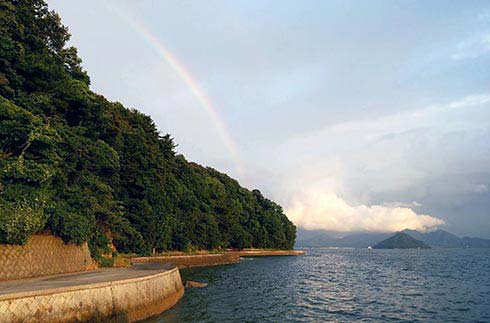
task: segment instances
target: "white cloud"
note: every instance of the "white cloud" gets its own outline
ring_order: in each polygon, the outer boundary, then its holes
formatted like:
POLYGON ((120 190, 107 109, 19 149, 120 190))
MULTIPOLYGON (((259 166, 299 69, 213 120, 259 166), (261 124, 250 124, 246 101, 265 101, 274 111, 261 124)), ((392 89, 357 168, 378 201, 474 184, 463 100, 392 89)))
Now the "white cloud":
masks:
POLYGON ((454 173, 463 174, 472 170, 487 171, 489 158, 487 126, 485 122, 490 100, 490 93, 478 93, 392 115, 341 123, 284 143, 276 155, 278 160, 290 162, 293 166, 287 170, 288 178, 281 187, 289 187, 288 199, 284 199, 288 216, 301 227, 348 231, 392 231, 407 228, 426 230, 441 225, 443 221, 432 216, 415 212, 420 205, 417 201, 424 201, 424 210, 431 210, 431 200, 443 192, 461 201, 477 189, 483 191, 485 187, 475 187, 473 179, 469 177, 458 181, 458 185, 446 185, 435 191, 430 191, 431 179, 446 178, 454 173), (461 115, 472 115, 475 121, 461 123, 461 115), (411 203, 390 202, 408 199, 411 203), (314 146, 315 154, 311 153, 314 146))
POLYGON ((350 143, 355 142, 376 140, 383 136, 388 135, 399 134, 425 128, 431 128, 435 125, 441 124, 441 119, 445 114, 456 110, 469 108, 477 106, 482 106, 490 103, 490 93, 486 92, 467 95, 447 102, 418 107, 413 107, 407 111, 373 118, 360 119, 334 124, 315 132, 311 132, 291 140, 286 144, 308 147, 308 143, 317 142, 325 142, 325 138, 331 138, 338 137, 337 141, 354 136, 355 140, 349 139, 350 143))
POLYGON ((455 53, 452 54, 451 57, 453 60, 458 61, 466 59, 470 59, 477 58, 486 54, 490 53, 490 33, 483 33, 485 34, 480 34, 462 42, 457 45, 455 53))
POLYGON ((383 206, 391 208, 413 208, 422 206, 422 204, 421 204, 416 201, 413 201, 408 203, 406 202, 387 202, 383 203, 383 206))
POLYGON ((444 224, 444 220, 428 215, 415 213, 412 209, 405 207, 393 207, 381 205, 374 205, 370 206, 364 205, 353 206, 332 192, 317 190, 313 190, 295 198, 290 208, 285 211, 287 215, 297 226, 307 229, 320 229, 346 232, 351 231, 386 232, 390 232, 399 231, 407 228, 422 231, 427 231, 444 224))
POLYGON ((478 15, 478 20, 482 22, 490 22, 490 10, 485 10, 487 11, 484 11, 478 15))
POLYGON ((488 192, 489 190, 488 186, 484 184, 477 184, 479 185, 474 186, 474 192, 477 193, 481 193, 488 192))
POLYGON ((331 126, 322 131, 330 131, 334 134, 359 133, 364 133, 367 138, 372 138, 375 136, 381 136, 388 133, 398 133, 411 130, 425 126, 434 119, 438 120, 440 118, 439 114, 455 109, 462 109, 485 104, 490 103, 490 93, 477 93, 455 99, 446 103, 430 105, 425 107, 411 109, 406 112, 389 115, 372 119, 356 120, 331 126))
POLYGON ((475 94, 466 96, 458 100, 453 101, 446 105, 439 108, 442 110, 449 108, 449 109, 453 109, 469 107, 477 105, 485 104, 490 102, 490 94, 486 93, 483 93, 479 94, 475 94))

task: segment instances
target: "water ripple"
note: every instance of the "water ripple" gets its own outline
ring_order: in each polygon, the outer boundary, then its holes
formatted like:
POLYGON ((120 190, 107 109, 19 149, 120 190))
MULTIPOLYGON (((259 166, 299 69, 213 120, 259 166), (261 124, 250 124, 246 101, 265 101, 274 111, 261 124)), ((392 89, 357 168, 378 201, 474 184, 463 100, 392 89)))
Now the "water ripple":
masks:
POLYGON ((307 256, 258 258, 242 262, 236 265, 182 270, 182 278, 209 283, 208 287, 201 289, 188 289, 184 298, 172 309, 160 316, 147 320, 148 323, 199 322, 417 322, 490 322, 490 250, 443 250, 439 249, 423 250, 378 250, 344 249, 310 249, 307 256))

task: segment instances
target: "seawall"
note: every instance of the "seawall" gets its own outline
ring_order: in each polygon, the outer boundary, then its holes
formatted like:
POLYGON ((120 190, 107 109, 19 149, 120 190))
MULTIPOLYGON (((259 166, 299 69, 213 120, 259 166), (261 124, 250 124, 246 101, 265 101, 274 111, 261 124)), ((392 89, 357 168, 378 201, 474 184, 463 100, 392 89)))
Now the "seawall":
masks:
POLYGON ((176 267, 164 264, 141 264, 130 268, 104 269, 83 273, 60 275, 53 277, 38 278, 27 280, 0 283, 0 322, 12 323, 23 322, 33 323, 38 322, 60 323, 65 322, 133 322, 158 314, 171 307, 183 296, 184 292, 179 271, 176 267))
POLYGON ((131 263, 140 263, 163 262, 172 264, 180 268, 198 267, 231 264, 237 263, 240 259, 240 255, 236 253, 227 253, 211 254, 183 255, 173 256, 161 256, 143 257, 139 257, 131 258, 131 263))
POLYGON ((169 263, 181 268, 209 266, 232 264, 239 262, 241 257, 254 257, 277 256, 295 256, 304 255, 306 252, 299 250, 276 250, 254 249, 249 250, 233 251, 230 250, 222 253, 214 254, 176 255, 167 255, 144 257, 137 257, 131 258, 131 262, 136 264, 139 263, 150 263, 154 262, 169 263))
POLYGON ((298 250, 269 250, 263 249, 265 250, 257 249, 251 249, 249 250, 248 250, 234 251, 239 254, 240 257, 257 257, 278 256, 295 256, 304 255, 306 251, 298 250))

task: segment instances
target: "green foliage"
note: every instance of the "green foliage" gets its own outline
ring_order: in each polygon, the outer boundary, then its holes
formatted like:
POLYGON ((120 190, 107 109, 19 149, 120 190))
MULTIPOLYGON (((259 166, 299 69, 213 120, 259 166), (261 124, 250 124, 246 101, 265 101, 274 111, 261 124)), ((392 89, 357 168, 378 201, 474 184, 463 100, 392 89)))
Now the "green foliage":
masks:
POLYGON ((0 242, 7 242, 19 244, 23 244, 31 234, 43 229, 47 219, 44 209, 47 202, 51 198, 49 189, 51 178, 56 174, 56 166, 59 161, 53 147, 59 138, 56 132, 32 114, 0 97, 0 242))
POLYGON ((57 207, 51 208, 48 211, 49 216, 48 227, 52 232, 60 237, 65 241, 80 244, 89 240, 95 228, 94 223, 89 223, 95 219, 86 216, 82 213, 70 212, 67 204, 61 203, 62 206, 57 205, 57 207))
POLYGON ((42 207, 39 203, 23 200, 16 203, 10 203, 3 200, 0 203, 0 210, 1 214, 0 221, 0 241, 18 244, 24 244, 29 236, 42 228, 45 222, 45 218, 42 207))
POLYGON ((56 13, 49 11, 43 0, 12 1, 0 0, 0 242, 21 244, 33 233, 44 230, 53 232, 67 242, 81 243, 88 241, 93 256, 101 261, 101 255, 108 252, 109 235, 119 252, 149 254, 153 250, 187 250, 255 247, 288 249, 293 247, 296 233, 294 225, 288 220, 280 206, 265 198, 258 190, 250 191, 240 186, 237 181, 215 170, 189 162, 182 156, 175 153, 176 144, 170 135, 160 135, 152 119, 137 111, 124 108, 121 104, 111 102, 89 90, 90 79, 83 70, 75 48, 65 46, 70 36, 56 13))
POLYGON ((110 242, 108 238, 100 227, 96 227, 92 235, 92 236, 88 242, 88 244, 92 257, 96 259, 96 260, 100 260, 101 259, 103 254, 111 253, 113 251, 112 250, 109 246, 110 242))
POLYGON ((100 267, 113 267, 115 259, 113 258, 107 258, 101 257, 97 259, 98 263, 100 267))

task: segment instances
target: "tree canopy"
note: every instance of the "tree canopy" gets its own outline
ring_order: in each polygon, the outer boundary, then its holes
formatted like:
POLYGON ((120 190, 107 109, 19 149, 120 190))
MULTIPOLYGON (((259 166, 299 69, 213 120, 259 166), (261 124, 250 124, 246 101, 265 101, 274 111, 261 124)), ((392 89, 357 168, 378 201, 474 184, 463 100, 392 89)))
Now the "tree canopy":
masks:
POLYGON ((139 112, 110 101, 90 90, 90 79, 82 67, 76 48, 67 46, 70 35, 55 12, 49 10, 43 0, 0 0, 0 243, 22 244, 35 232, 49 231, 68 242, 80 243, 88 241, 94 256, 106 251, 110 239, 119 251, 147 254, 154 248, 158 250, 178 250, 252 247, 290 249, 294 244, 297 229, 287 218, 279 205, 266 198, 257 190, 250 191, 228 176, 213 169, 189 162, 175 151, 176 145, 170 135, 161 135, 150 117, 139 112))

